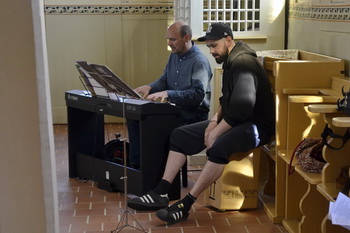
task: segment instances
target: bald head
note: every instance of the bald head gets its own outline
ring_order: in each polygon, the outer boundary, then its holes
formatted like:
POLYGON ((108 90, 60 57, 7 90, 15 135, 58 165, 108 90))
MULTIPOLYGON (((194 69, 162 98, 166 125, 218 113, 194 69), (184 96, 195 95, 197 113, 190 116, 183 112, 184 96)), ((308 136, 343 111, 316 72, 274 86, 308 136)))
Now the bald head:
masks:
POLYGON ((168 27, 167 32, 168 45, 172 50, 173 53, 182 54, 186 53, 192 46, 192 41, 191 43, 192 35, 192 31, 189 25, 184 22, 180 21, 177 21, 168 27))
POLYGON ((186 23, 182 21, 178 21, 176 22, 171 25, 170 25, 168 29, 173 28, 178 31, 181 35, 183 38, 185 35, 189 35, 191 40, 192 38, 192 30, 190 26, 186 23))

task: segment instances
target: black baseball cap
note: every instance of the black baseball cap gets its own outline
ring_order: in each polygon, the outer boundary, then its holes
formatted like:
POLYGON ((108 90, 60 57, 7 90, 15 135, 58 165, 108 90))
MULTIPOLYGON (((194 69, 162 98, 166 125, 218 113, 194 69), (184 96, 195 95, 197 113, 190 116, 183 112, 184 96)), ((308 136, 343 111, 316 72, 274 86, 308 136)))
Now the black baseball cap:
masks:
POLYGON ((233 39, 233 34, 231 29, 230 26, 224 23, 212 23, 208 28, 205 36, 198 38, 198 41, 213 40, 217 40, 222 38, 226 38, 227 36, 231 36, 233 39))

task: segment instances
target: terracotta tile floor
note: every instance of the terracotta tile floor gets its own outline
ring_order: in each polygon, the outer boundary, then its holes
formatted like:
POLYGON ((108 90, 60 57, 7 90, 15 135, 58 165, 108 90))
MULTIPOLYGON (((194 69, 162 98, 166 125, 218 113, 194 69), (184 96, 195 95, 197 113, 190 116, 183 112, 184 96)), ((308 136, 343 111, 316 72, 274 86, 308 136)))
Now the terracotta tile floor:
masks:
MULTIPOLYGON (((166 225, 155 216, 155 212, 142 212, 129 209, 130 213, 125 213, 125 198, 123 193, 115 192, 108 192, 97 188, 95 183, 91 181, 84 182, 68 178, 68 160, 67 129, 67 125, 54 125, 55 142, 57 170, 57 178, 60 226, 60 233, 77 232, 83 233, 108 232, 117 229, 118 225, 124 215, 126 221, 120 223, 121 227, 126 226, 119 232, 143 232, 132 227, 139 227, 138 222, 145 232, 154 233, 245 233, 283 233, 287 232, 281 224, 273 224, 269 219, 260 206, 254 210, 230 211, 220 212, 205 206, 201 195, 194 205, 187 221, 172 225, 166 225)), ((199 173, 198 167, 191 167, 188 174, 189 180, 188 188, 182 188, 182 195, 186 194, 193 185, 199 173)), ((122 132, 121 126, 117 124, 106 124, 106 140, 112 140, 115 132, 122 132)))

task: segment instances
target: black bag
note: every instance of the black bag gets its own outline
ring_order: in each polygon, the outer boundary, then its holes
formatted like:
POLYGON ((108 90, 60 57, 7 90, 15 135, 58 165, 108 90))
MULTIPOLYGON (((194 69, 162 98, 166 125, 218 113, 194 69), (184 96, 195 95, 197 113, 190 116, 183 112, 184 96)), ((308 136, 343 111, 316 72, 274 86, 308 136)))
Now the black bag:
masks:
POLYGON ((338 150, 342 149, 350 138, 350 132, 348 128, 344 134, 345 135, 338 135, 333 132, 333 130, 328 127, 328 125, 327 123, 324 129, 324 130, 321 135, 324 145, 325 145, 329 148, 334 150, 338 150), (331 146, 328 142, 328 137, 335 138, 341 138, 342 140, 342 145, 338 147, 331 146))
POLYGON ((337 178, 336 179, 336 188, 339 190, 343 189, 344 186, 347 181, 348 180, 350 179, 349 175, 349 171, 350 167, 349 169, 350 166, 345 166, 343 167, 342 167, 340 172, 337 178))
POLYGON ((350 115, 350 88, 349 91, 345 92, 344 89, 344 85, 342 88, 342 93, 344 98, 342 99, 338 99, 337 104, 337 110, 345 113, 346 114, 350 115))
POLYGON ((129 148, 129 143, 126 142, 119 139, 121 135, 120 134, 116 134, 116 139, 109 141, 104 147, 102 152, 103 158, 104 160, 123 165, 124 163, 124 143, 126 146, 126 159, 128 154, 129 148))
POLYGON ((341 191, 342 193, 349 197, 350 197, 350 178, 348 178, 345 182, 345 183, 341 191))

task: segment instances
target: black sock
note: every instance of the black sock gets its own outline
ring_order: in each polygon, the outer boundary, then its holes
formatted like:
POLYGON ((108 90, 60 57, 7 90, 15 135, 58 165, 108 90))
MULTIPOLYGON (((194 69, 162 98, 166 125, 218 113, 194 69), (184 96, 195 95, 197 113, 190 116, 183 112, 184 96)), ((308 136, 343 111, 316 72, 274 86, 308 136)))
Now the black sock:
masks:
POLYGON ((167 194, 169 192, 171 185, 172 184, 167 181, 163 179, 162 179, 154 190, 153 190, 156 194, 163 195, 167 194))
POLYGON ((184 209, 188 211, 190 211, 192 205, 193 205, 197 198, 193 197, 189 192, 182 200, 182 202, 184 205, 184 209))

